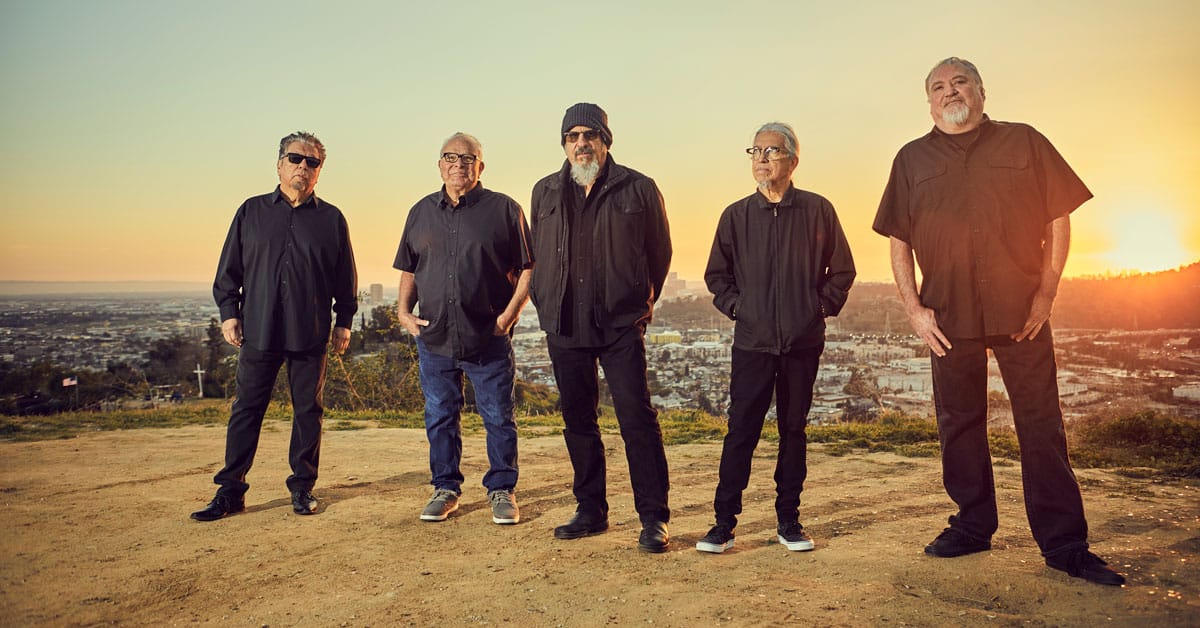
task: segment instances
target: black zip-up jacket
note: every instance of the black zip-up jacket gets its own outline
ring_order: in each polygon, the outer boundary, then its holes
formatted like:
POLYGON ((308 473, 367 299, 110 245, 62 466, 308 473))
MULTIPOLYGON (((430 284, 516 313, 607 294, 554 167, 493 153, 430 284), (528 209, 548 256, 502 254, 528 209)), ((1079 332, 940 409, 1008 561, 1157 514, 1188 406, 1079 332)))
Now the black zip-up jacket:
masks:
MULTIPOLYGON (((593 239, 596 320, 612 330, 648 324, 667 275, 672 254, 668 223, 662 196, 653 180, 638 172, 615 163, 610 152, 607 162, 607 179, 598 190, 593 189, 596 217, 593 239)), ((563 304, 570 258, 566 193, 571 192, 570 165, 565 159, 562 169, 539 180, 533 188, 531 208, 531 230, 536 264, 533 271, 531 292, 542 330, 560 335, 563 304)))
POLYGON ((856 273, 850 249, 834 209, 828 200, 817 194, 789 187, 779 204, 771 203, 759 191, 728 206, 720 218, 705 275, 706 284, 713 294, 715 307, 736 322, 733 347, 744 350, 780 354, 796 349, 820 346, 824 343, 825 317, 838 315, 845 303, 856 273))

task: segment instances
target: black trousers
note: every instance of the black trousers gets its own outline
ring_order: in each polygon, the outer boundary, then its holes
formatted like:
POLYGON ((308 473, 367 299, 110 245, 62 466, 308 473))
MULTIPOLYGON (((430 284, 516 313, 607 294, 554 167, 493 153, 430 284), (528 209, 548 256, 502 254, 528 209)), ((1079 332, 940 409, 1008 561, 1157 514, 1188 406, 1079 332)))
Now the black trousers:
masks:
POLYGON ((782 355, 742 350, 735 347, 732 352, 728 431, 724 439, 714 506, 717 522, 733 528, 742 509, 742 495, 749 482, 753 454, 760 439, 765 417, 774 394, 776 400, 777 424, 780 438, 774 477, 776 488, 775 511, 780 524, 798 521, 800 497, 806 477, 807 416, 811 406, 822 346, 798 349, 782 355))
POLYGON ((670 514, 668 503, 669 475, 661 431, 656 410, 652 407, 646 376, 646 356, 642 330, 634 327, 609 346, 584 348, 560 346, 548 335, 548 346, 561 401, 564 424, 564 438, 574 470, 573 490, 580 512, 607 517, 605 453, 598 424, 599 392, 597 363, 602 367, 614 402, 614 406, 625 448, 636 509, 641 523, 668 522, 670 514))
POLYGON ((237 398, 233 405, 227 432, 225 466, 213 479, 220 487, 218 492, 241 498, 249 487, 245 480, 254 460, 263 421, 280 367, 286 362, 294 415, 289 453, 289 461, 292 471, 286 482, 289 491, 311 490, 317 480, 323 413, 322 400, 326 366, 326 347, 311 352, 261 351, 244 344, 239 353, 237 380, 237 398))
POLYGON ((989 539, 999 527, 992 468, 987 436, 987 348, 993 351, 1011 402, 1020 453, 1024 500, 1031 531, 1044 557, 1087 546, 1087 527, 1079 487, 1069 461, 1057 385, 1057 377, 1051 328, 1047 324, 1035 338, 1018 343, 1005 336, 950 339, 953 347, 944 357, 931 356, 935 404, 942 454, 943 478, 947 493, 960 510, 948 519, 951 526, 977 539, 989 539))

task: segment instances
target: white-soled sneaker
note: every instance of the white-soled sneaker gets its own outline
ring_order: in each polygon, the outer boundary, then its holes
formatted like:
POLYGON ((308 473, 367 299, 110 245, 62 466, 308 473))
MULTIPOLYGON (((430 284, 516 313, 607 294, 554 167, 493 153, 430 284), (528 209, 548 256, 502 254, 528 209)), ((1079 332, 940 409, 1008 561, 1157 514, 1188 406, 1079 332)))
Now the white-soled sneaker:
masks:
POLYGON ((792 522, 785 524, 780 524, 777 529, 779 542, 792 551, 809 551, 813 550, 815 546, 812 540, 803 529, 803 526, 797 522, 792 522))
POLYGON ((496 490, 489 492, 488 497, 491 505, 493 522, 497 524, 506 525, 514 524, 518 523, 520 518, 519 509, 516 503, 515 496, 511 490, 496 490))
POLYGON ((452 513, 458 509, 458 496, 456 492, 448 489, 437 489, 428 503, 420 515, 420 519, 424 521, 438 522, 443 521, 452 513))
POLYGON ((721 553, 734 547, 734 534, 730 528, 722 524, 717 524, 702 538, 697 542, 696 547, 698 551, 710 553, 721 553))

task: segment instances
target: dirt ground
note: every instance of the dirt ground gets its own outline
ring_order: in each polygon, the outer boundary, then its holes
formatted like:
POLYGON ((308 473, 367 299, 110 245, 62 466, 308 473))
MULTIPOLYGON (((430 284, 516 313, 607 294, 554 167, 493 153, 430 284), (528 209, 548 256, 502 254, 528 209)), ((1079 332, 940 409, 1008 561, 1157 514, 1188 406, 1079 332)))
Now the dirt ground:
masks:
POLYGON ((607 435, 611 529, 603 535, 571 541, 555 540, 550 531, 572 515, 571 470, 560 435, 545 435, 521 441, 520 525, 493 525, 480 482, 486 463, 482 434, 465 439, 463 507, 444 523, 425 523, 416 517, 430 494, 424 435, 420 430, 376 429, 326 432, 317 496, 323 503, 319 516, 295 516, 285 489, 288 424, 267 423, 245 512, 213 523, 192 522, 187 514, 204 506, 214 490, 211 479, 224 452, 222 426, 95 433, 68 440, 0 444, 0 619, 3 625, 169 625, 199 623, 248 626, 322 625, 351 626, 511 624, 535 626, 648 625, 685 626, 718 625, 1200 625, 1200 482, 1133 479, 1097 470, 1079 470, 1095 551, 1129 576, 1125 588, 1096 586, 1044 567, 1025 521, 1017 465, 996 466, 1001 524, 991 552, 953 559, 926 558, 921 548, 941 530, 952 506, 941 490, 938 461, 881 453, 831 457, 814 445, 800 517, 818 544, 815 552, 791 553, 775 541, 772 476, 774 445, 760 445, 734 549, 722 555, 699 554, 693 547, 711 524, 719 442, 668 447, 672 479, 672 548, 659 556, 636 551, 637 525, 620 438, 607 435))

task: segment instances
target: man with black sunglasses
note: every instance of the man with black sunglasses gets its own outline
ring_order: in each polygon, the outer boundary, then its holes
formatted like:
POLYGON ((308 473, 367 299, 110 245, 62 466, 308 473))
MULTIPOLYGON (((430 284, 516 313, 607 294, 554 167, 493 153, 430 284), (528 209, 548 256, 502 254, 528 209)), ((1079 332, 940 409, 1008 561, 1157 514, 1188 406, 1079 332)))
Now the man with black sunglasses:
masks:
POLYGON ((357 276, 346 220, 339 209, 313 194, 326 155, 324 145, 311 133, 295 132, 280 140, 277 164, 279 184, 273 192, 245 200, 235 214, 222 251, 212 289, 219 309, 225 341, 240 348, 237 375, 237 393, 227 430, 225 465, 213 479, 220 486, 208 506, 190 515, 197 521, 211 521, 244 510, 244 496, 250 485, 245 481, 254 459, 263 420, 279 370, 286 362, 294 417, 289 455, 292 474, 286 480, 295 514, 316 515, 319 503, 311 492, 317 478, 323 411, 322 401, 327 349, 332 334, 333 349, 340 354, 348 346, 352 321, 357 309, 357 276))
POLYGON ((441 522, 457 509, 464 477, 460 469, 462 450, 460 415, 464 403, 463 378, 464 372, 473 384, 476 408, 484 423, 489 470, 483 476, 494 524, 517 524, 520 517, 514 491, 518 478, 517 429, 514 417, 514 355, 509 337, 526 302, 533 263, 528 227, 521 206, 508 196, 484 188, 478 179, 484 168, 480 141, 467 133, 456 133, 444 142, 437 162, 443 183, 441 189, 422 198, 410 209, 393 266, 400 271, 398 322, 416 339, 421 387, 425 398, 425 416, 433 494, 420 516, 422 521, 441 522), (412 311, 419 301, 419 316, 412 311))
POLYGON ((574 470, 574 492, 578 508, 570 521, 554 530, 555 538, 572 539, 601 533, 608 528, 605 453, 598 425, 600 393, 597 366, 603 367, 625 447, 635 505, 643 528, 637 545, 643 552, 664 552, 669 545, 668 468, 657 413, 651 404, 647 381, 644 333, 667 275, 672 252, 667 219, 662 197, 653 179, 615 162, 608 151, 613 139, 605 111, 593 103, 578 103, 567 110, 561 125, 560 142, 567 158, 560 169, 536 183, 532 197, 532 231, 537 264, 533 276, 532 294, 547 342, 561 401, 566 444, 574 470))

